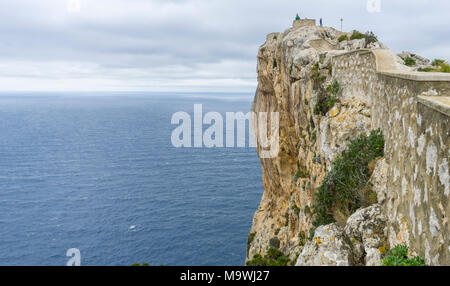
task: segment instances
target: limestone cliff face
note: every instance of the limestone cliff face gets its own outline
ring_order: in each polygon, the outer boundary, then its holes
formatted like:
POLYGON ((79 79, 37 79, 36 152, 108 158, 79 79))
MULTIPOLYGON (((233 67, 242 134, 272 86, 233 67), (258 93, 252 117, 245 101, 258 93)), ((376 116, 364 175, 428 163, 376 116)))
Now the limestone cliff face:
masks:
MULTIPOLYGON (((260 205, 254 216, 250 232, 247 259, 257 254, 264 254, 272 244, 279 245, 279 249, 293 260, 300 255, 296 265, 377 265, 383 253, 378 250, 403 242, 411 247, 413 253, 431 257, 427 262, 431 264, 450 263, 447 214, 450 210, 448 196, 448 149, 449 141, 448 114, 435 115, 428 119, 435 135, 440 133, 439 151, 433 154, 434 172, 440 167, 442 180, 437 174, 414 184, 414 172, 400 175, 404 180, 408 180, 407 189, 424 188, 423 181, 428 181, 428 187, 439 193, 432 206, 426 206, 432 209, 438 220, 431 222, 421 211, 422 221, 411 214, 409 197, 401 201, 396 190, 401 193, 401 183, 393 179, 398 172, 392 163, 395 150, 393 142, 402 136, 387 130, 395 125, 391 122, 400 118, 403 110, 390 110, 388 105, 382 111, 377 101, 382 89, 397 88, 393 92, 409 94, 414 98, 422 93, 433 92, 434 96, 448 96, 450 78, 442 77, 436 85, 430 83, 418 86, 413 82, 411 88, 403 82, 385 82, 389 79, 381 79, 382 67, 394 71, 405 71, 406 67, 379 42, 366 43, 365 39, 339 42, 338 38, 344 34, 332 28, 298 23, 283 33, 270 33, 258 52, 258 85, 252 108, 254 112, 278 112, 280 121, 279 128, 279 152, 275 158, 261 158, 264 192, 260 205), (316 230, 312 243, 305 240, 312 226, 311 208, 314 200, 314 195, 337 155, 344 151, 349 141, 362 133, 367 134, 375 128, 381 128, 386 133, 387 156, 376 163, 371 181, 378 196, 378 203, 360 211, 348 219, 316 230), (326 87, 330 86, 337 81, 341 86, 333 98, 332 109, 322 111, 320 107, 326 87), (412 240, 420 220, 421 231, 425 231, 424 224, 436 224, 434 236, 425 235, 420 246, 412 240), (329 242, 321 244, 333 258, 319 257, 317 250, 312 250, 316 239, 329 242), (367 237, 367 233, 373 233, 375 224, 379 233, 377 240, 367 237), (371 227, 362 227, 361 211, 371 227)), ((415 142, 420 138, 419 129, 403 124, 397 133, 405 132, 405 141, 409 132, 415 146, 424 151, 423 142, 415 142)), ((414 107, 412 116, 425 122, 420 113, 420 107, 414 107)), ((402 108, 417 103, 407 99, 402 108)), ((255 134, 271 131, 253 128, 255 134)), ((397 149, 407 155, 415 151, 397 149)), ((427 138, 425 145, 439 137, 427 138)), ((405 78, 413 76, 404 72, 405 80, 415 80, 405 78)), ((414 193, 410 197, 414 205, 414 193)), ((258 154, 262 151, 258 145, 258 154)), ((444 113, 448 111, 444 105, 444 113)))

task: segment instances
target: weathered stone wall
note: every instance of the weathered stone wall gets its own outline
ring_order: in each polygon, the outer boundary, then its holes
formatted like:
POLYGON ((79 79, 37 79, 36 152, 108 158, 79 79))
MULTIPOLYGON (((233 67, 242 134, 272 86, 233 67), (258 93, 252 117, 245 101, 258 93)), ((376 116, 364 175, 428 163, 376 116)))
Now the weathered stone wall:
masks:
POLYGON ((293 25, 294 28, 310 26, 316 26, 316 20, 314 19, 303 19, 299 20, 294 20, 293 25))
POLYGON ((450 265, 450 254, 448 216, 450 212, 449 189, 449 162, 450 130, 448 105, 440 104, 440 109, 434 108, 435 97, 447 98, 450 94, 450 77, 439 75, 400 72, 395 70, 395 62, 387 50, 374 51, 366 50, 358 50, 333 57, 333 77, 341 84, 343 97, 357 97, 364 98, 370 103, 371 111, 372 129, 381 128, 385 137, 385 158, 388 165, 387 179, 385 187, 386 197, 384 201, 384 210, 388 220, 387 227, 389 247, 406 243, 413 254, 423 256, 428 265, 450 265))

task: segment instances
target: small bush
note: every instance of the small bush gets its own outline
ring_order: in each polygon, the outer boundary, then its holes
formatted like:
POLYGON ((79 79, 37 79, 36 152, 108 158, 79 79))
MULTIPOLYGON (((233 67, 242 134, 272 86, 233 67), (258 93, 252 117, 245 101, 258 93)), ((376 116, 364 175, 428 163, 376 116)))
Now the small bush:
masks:
POLYGON ((335 80, 333 80, 333 81, 326 89, 326 90, 334 95, 337 95, 340 89, 340 87, 339 83, 335 80))
POLYGON ((252 232, 254 233, 250 233, 248 236, 247 243, 247 255, 248 255, 250 247, 250 245, 253 241, 256 234, 256 232, 252 232))
POLYGON ((379 129, 371 132, 369 136, 362 134, 354 140, 351 141, 347 149, 338 156, 333 163, 332 168, 326 175, 315 196, 315 201, 313 205, 313 213, 314 217, 313 226, 316 227, 335 222, 337 218, 342 219, 349 216, 362 206, 363 201, 369 201, 369 199, 360 197, 360 190, 367 188, 368 182, 371 175, 371 171, 368 164, 375 159, 384 155, 384 140, 382 132, 379 129))
POLYGON ((316 106, 315 106, 313 111, 315 115, 320 115, 318 114, 324 115, 335 105, 336 97, 337 94, 339 93, 340 87, 339 83, 335 80, 324 90, 323 88, 319 90, 318 99, 316 106))
POLYGON ((317 63, 313 66, 312 71, 312 78, 314 82, 314 89, 315 89, 319 88, 322 83, 326 81, 326 77, 325 75, 321 75, 319 69, 319 63, 317 63))
POLYGON ((277 62, 275 58, 273 60, 273 69, 276 69, 277 67, 277 62))
POLYGON ((274 237, 270 239, 269 242, 269 247, 276 249, 278 249, 280 246, 280 241, 278 237, 274 237))
POLYGON ((423 259, 417 256, 413 258, 408 258, 408 247, 405 245, 397 245, 397 246, 389 251, 387 255, 383 260, 382 258, 382 266, 425 266, 425 263, 423 259))
POLYGON ((424 68, 419 68, 418 71, 421 72, 431 72, 436 71, 432 68, 428 67, 424 68))
POLYGON ((450 65, 443 63, 445 64, 441 64, 441 68, 440 68, 439 72, 450 73, 450 65))
POLYGON ((409 58, 405 58, 404 61, 405 65, 408 66, 412 66, 416 65, 416 60, 414 58, 408 57, 409 58))
POLYGON ((433 59, 432 66, 439 67, 443 64, 445 64, 445 60, 439 59, 435 59, 434 61, 433 59))
POLYGON ((315 228, 314 227, 309 230, 309 235, 308 240, 311 241, 313 240, 315 232, 315 228))
POLYGON ((315 115, 320 115, 318 114, 325 115, 335 104, 335 97, 331 95, 321 94, 323 95, 319 95, 317 104, 314 106, 314 110, 313 111, 315 115))
POLYGON ((365 34, 362 33, 356 30, 354 32, 353 30, 352 36, 351 34, 350 40, 361 39, 365 38, 366 37, 365 34))
POLYGON ((258 254, 254 255, 253 259, 246 262, 247 267, 248 266, 285 266, 292 265, 296 262, 291 261, 286 255, 277 249, 273 248, 269 248, 265 256, 264 257, 258 254))
POLYGON ((306 241, 306 235, 302 230, 301 233, 300 231, 298 235, 299 241, 299 246, 301 246, 301 247, 305 245, 306 241))
POLYGON ((145 263, 139 264, 139 263, 135 263, 130 266, 151 266, 147 263, 145 263))
POLYGON ((369 31, 365 33, 366 44, 369 45, 367 44, 378 42, 378 38, 377 37, 372 31, 369 31))
POLYGON ((345 35, 341 35, 338 39, 339 42, 348 41, 349 39, 347 34, 343 34, 345 35))

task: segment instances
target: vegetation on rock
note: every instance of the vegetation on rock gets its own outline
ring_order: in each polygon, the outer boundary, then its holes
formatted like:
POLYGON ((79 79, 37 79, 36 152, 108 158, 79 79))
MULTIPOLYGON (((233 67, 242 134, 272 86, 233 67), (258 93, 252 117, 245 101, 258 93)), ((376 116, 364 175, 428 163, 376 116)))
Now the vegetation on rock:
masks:
POLYGON ((378 39, 376 35, 371 31, 369 31, 365 33, 364 34, 356 30, 354 30, 350 38, 350 40, 354 40, 365 39, 366 41, 366 46, 372 43, 378 42, 378 39))
POLYGON ((409 67, 416 65, 416 60, 414 58, 408 57, 409 58, 405 58, 404 61, 404 62, 406 66, 411 66, 409 67))
POLYGON ((275 248, 269 248, 265 256, 264 257, 258 254, 255 254, 252 260, 247 261, 246 264, 248 266, 291 266, 295 264, 295 261, 291 261, 286 255, 279 250, 275 248))
POLYGON ((365 33, 366 44, 369 45, 367 44, 378 42, 378 38, 377 37, 372 31, 369 31, 365 33))
POLYGON ((343 34, 345 35, 341 35, 338 39, 339 42, 346 41, 350 40, 349 39, 347 34, 343 34))
POLYGON ((417 256, 416 256, 412 258, 408 258, 408 247, 405 245, 397 245, 396 247, 390 250, 384 259, 382 259, 382 266, 425 266, 425 263, 423 259, 417 256))
POLYGON ((333 163, 332 168, 326 175, 315 196, 315 200, 312 213, 314 217, 313 226, 316 227, 336 222, 336 218, 348 217, 364 204, 364 203, 372 199, 366 197, 371 196, 368 180, 369 181, 372 171, 368 164, 377 158, 384 156, 384 138, 381 130, 376 130, 371 132, 369 136, 363 134, 351 141, 347 149, 338 156, 333 163))
POLYGON ((320 115, 325 115, 335 104, 336 96, 340 90, 340 86, 338 82, 335 80, 326 88, 326 90, 321 89, 319 90, 318 99, 317 103, 314 108, 314 114, 317 115, 322 114, 320 115))
POLYGON ((419 68, 418 71, 423 72, 437 72, 450 73, 450 66, 445 60, 439 59, 435 59, 432 63, 432 67, 419 68))
POLYGON ((356 30, 354 30, 350 38, 350 40, 361 39, 365 38, 365 35, 362 33, 356 30))
POLYGON ((252 234, 251 232, 248 236, 247 243, 247 255, 248 255, 251 243, 252 243, 256 234, 254 231, 252 234))
POLYGON ((278 249, 280 246, 280 241, 278 237, 274 237, 270 239, 269 242, 269 247, 272 248, 278 249))

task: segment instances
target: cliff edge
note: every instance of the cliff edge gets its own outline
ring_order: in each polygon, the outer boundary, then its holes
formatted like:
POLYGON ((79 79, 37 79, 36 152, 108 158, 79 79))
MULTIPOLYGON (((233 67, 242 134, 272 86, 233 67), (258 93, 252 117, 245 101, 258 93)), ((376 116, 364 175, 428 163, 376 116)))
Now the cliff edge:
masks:
MULTIPOLYGON (((248 241, 247 260, 268 255, 268 249, 277 249, 295 265, 378 265, 389 250, 397 245, 408 245, 410 255, 423 257, 427 265, 450 265, 450 252, 448 218, 450 212, 449 165, 450 74, 417 72, 371 35, 363 37, 353 37, 329 27, 318 27, 310 19, 308 23, 294 22, 294 26, 283 33, 270 33, 258 52, 258 85, 252 107, 253 112, 279 112, 279 152, 275 158, 261 158, 264 191, 259 208, 255 213, 248 241), (343 183, 339 174, 346 171, 345 167, 351 170, 342 176, 343 183), (355 163, 346 165, 346 159, 355 163)), ((255 139, 263 132, 271 132, 252 122, 255 139)), ((257 151, 260 156, 263 147, 258 146, 257 151)))

